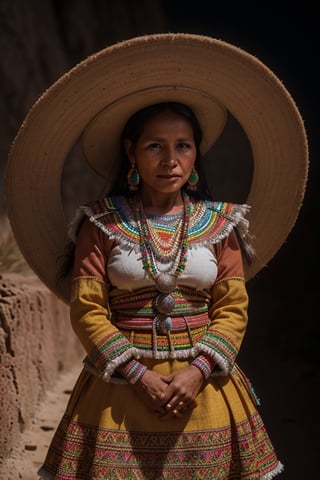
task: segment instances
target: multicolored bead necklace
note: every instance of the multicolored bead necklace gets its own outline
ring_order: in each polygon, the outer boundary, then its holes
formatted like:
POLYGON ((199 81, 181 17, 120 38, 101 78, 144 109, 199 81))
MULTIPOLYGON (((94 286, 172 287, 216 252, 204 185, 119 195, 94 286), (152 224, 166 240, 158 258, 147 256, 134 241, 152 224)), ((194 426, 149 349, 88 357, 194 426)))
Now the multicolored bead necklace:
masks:
POLYGON ((171 330, 172 322, 171 318, 167 316, 173 309, 175 305, 175 301, 171 294, 176 289, 177 283, 177 277, 184 271, 187 261, 188 239, 188 232, 191 209, 191 203, 189 197, 183 191, 182 195, 184 208, 181 227, 177 228, 174 237, 174 242, 170 239, 166 246, 163 240, 161 242, 157 241, 157 235, 147 217, 143 208, 142 202, 135 204, 133 209, 140 236, 140 247, 142 258, 143 268, 147 271, 154 281, 157 289, 161 292, 155 299, 155 307, 158 313, 155 319, 158 332, 164 334, 171 330), (164 260, 169 254, 170 250, 170 256, 176 259, 171 267, 164 271, 159 270, 156 259, 164 260))
POLYGON ((177 258, 179 246, 179 240, 181 236, 183 225, 183 215, 181 214, 171 216, 166 216, 166 223, 165 227, 162 222, 161 224, 162 216, 159 222, 157 217, 147 218, 147 223, 152 225, 148 228, 148 232, 150 235, 150 243, 153 254, 156 260, 166 264, 177 258))

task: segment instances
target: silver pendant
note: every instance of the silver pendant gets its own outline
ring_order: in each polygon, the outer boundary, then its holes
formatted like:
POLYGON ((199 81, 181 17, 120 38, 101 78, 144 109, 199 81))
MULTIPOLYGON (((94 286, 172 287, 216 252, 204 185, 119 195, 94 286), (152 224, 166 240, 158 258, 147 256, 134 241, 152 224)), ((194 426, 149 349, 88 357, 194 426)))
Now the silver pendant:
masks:
POLYGON ((172 321, 171 317, 163 316, 165 317, 159 316, 157 317, 156 318, 156 328, 158 333, 162 335, 166 335, 172 328, 172 321))
POLYGON ((163 293, 169 293, 175 290, 176 286, 176 276, 172 274, 162 273, 155 278, 155 283, 158 290, 163 293))
POLYGON ((175 299, 169 294, 161 293, 156 297, 154 305, 157 310, 158 311, 163 314, 167 314, 171 312, 174 308, 175 304, 175 299))

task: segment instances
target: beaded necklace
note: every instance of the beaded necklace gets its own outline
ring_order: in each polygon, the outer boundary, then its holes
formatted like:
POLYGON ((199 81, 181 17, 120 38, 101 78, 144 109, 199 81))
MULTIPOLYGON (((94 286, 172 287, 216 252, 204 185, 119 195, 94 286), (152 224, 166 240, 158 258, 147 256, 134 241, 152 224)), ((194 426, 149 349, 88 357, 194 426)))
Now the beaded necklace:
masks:
POLYGON ((138 227, 140 239, 140 247, 142 258, 143 268, 148 272, 155 282, 158 289, 163 292, 173 291, 176 287, 176 278, 182 273, 185 268, 187 259, 188 239, 188 232, 190 217, 190 201, 188 196, 183 191, 183 217, 179 228, 177 228, 173 236, 174 243, 171 238, 165 246, 163 239, 161 243, 156 239, 157 235, 147 217, 144 211, 141 200, 133 209, 135 216, 136 223, 138 227), (164 261, 169 252, 171 257, 172 250, 174 251, 176 260, 172 269, 163 275, 158 268, 156 258, 164 261), (162 276, 169 276, 174 278, 161 279, 162 276), (168 287, 164 286, 168 283, 168 287))
MULTIPOLYGON (((175 305, 175 301, 171 294, 176 289, 177 283, 177 277, 184 271, 187 261, 188 239, 188 231, 190 219, 191 203, 186 193, 182 192, 183 204, 183 217, 180 223, 181 227, 177 228, 174 234, 174 241, 169 240, 169 245, 164 245, 164 241, 160 242, 157 241, 157 235, 147 218, 141 201, 137 204, 133 205, 133 210, 140 237, 140 249, 142 257, 143 268, 147 271, 154 281, 157 289, 160 293, 156 298, 154 304, 158 314, 155 318, 155 324, 159 332, 163 334, 168 333, 172 326, 172 320, 167 314, 171 312, 175 305), (163 260, 165 256, 168 256, 169 247, 172 248, 175 260, 171 266, 165 271, 160 271, 157 264, 157 258, 163 260)), ((172 251, 169 256, 172 257, 172 251)))
POLYGON ((178 215, 166 216, 166 225, 164 228, 163 223, 159 222, 157 217, 147 217, 146 219, 150 240, 151 249, 155 259, 163 263, 168 263, 174 259, 177 259, 177 256, 179 248, 179 239, 181 235, 183 226, 183 216, 179 213, 178 215), (157 233, 159 230, 160 234, 157 233))

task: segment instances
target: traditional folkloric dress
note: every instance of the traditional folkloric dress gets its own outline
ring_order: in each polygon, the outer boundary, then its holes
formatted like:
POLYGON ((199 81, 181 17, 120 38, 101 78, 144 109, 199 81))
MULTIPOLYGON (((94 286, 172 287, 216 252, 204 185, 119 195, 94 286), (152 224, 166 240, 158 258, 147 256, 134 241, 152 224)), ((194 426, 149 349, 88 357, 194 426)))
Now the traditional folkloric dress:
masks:
POLYGON ((271 479, 282 471, 257 408, 256 402, 247 380, 235 362, 247 325, 247 298, 240 250, 235 229, 246 229, 246 206, 205 201, 188 203, 189 213, 185 248, 177 255, 176 244, 183 229, 182 215, 149 216, 141 222, 137 216, 137 207, 133 200, 122 197, 109 197, 83 207, 87 217, 82 223, 78 237, 72 285, 71 312, 72 324, 87 353, 82 371, 72 393, 64 415, 51 443, 45 462, 39 473, 45 479, 75 480, 130 479, 149 480, 172 479, 244 479, 248 480, 271 479), (181 417, 162 420, 140 400, 131 385, 149 368, 166 375, 191 363, 198 367, 207 381, 196 399, 197 406, 181 417), (165 274, 174 270, 177 281, 173 291, 161 293, 155 286, 156 273, 165 274), (154 251, 146 251, 151 243, 154 251))

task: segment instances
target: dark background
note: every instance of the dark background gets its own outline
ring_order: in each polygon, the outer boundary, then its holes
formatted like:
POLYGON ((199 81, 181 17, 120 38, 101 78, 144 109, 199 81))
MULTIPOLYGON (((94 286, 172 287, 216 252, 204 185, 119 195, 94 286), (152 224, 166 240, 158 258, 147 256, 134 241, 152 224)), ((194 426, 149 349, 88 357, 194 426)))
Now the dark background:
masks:
MULTIPOLYGON (((279 2, 246 4, 213 1, 125 0, 108 1, 104 0, 46 0, 14 1, 0 0, 0 83, 1 93, 0 116, 2 127, 0 131, 0 172, 2 177, 10 145, 25 115, 38 96, 60 76, 85 57, 113 42, 144 33, 171 32, 197 33, 211 36, 231 43, 246 50, 260 59, 280 78, 295 100, 305 123, 310 148, 310 168, 306 194, 297 222, 285 243, 267 267, 248 283, 250 298, 250 319, 247 334, 238 361, 250 379, 262 403, 261 412, 267 428, 281 460, 285 465, 285 471, 279 478, 286 480, 316 479, 317 475, 319 436, 317 389, 319 385, 319 312, 318 271, 319 259, 315 232, 318 212, 319 140, 316 107, 318 102, 317 67, 318 56, 317 25, 318 21, 315 9, 306 2, 282 7, 279 2)), ((5 203, 2 198, 0 213, 5 216, 5 203)))

